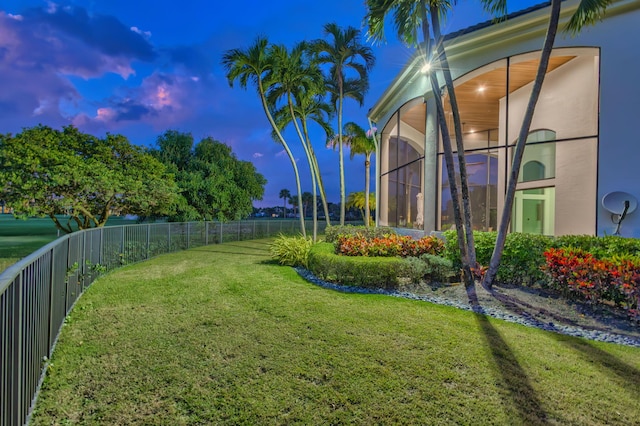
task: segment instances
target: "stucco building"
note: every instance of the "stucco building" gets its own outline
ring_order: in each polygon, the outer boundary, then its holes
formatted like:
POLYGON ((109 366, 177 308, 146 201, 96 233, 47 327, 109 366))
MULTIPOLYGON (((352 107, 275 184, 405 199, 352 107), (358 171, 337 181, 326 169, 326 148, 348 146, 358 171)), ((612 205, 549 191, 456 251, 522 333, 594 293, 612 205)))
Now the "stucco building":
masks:
MULTIPOLYGON (((640 198, 640 139, 636 126, 640 121, 640 1, 614 0, 602 21, 585 29, 575 37, 559 32, 527 142, 512 215, 511 230, 551 235, 574 234, 614 234, 616 217, 602 205, 602 198, 612 192, 632 199, 630 211, 619 228, 622 235, 640 237, 640 211, 632 212, 636 198, 640 198)), ((448 35, 445 43, 463 124, 465 155, 468 170, 474 229, 496 230, 502 207, 513 151, 535 75, 551 9, 547 3, 510 15, 507 20, 498 23, 488 22, 448 35)), ((377 224, 403 228, 422 229, 426 232, 450 229, 453 223, 451 201, 436 115, 436 108, 428 77, 422 70, 425 59, 417 53, 369 111, 369 118, 380 131, 376 162, 377 224)), ((576 8, 577 0, 563 1, 561 28, 576 8)), ((453 133, 451 113, 445 94, 445 113, 453 133)), ((620 205, 619 197, 609 197, 620 205)))

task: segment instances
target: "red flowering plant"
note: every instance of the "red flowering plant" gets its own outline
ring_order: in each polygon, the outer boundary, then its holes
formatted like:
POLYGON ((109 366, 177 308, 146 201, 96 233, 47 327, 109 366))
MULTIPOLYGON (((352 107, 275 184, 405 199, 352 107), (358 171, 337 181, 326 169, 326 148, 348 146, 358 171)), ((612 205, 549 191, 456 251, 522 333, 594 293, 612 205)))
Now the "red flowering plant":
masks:
POLYGON ((617 305, 623 305, 631 317, 640 319, 640 312, 638 308, 640 304, 640 258, 624 258, 598 259, 589 253, 578 249, 555 249, 551 248, 543 253, 547 263, 541 268, 551 277, 553 285, 557 288, 567 297, 576 296, 583 298, 592 303, 601 303, 606 300, 613 302, 617 305))
POLYGON ((608 271, 607 264, 594 258, 591 254, 578 249, 555 249, 551 248, 543 252, 546 262, 542 269, 551 277, 553 285, 558 289, 567 297, 575 296, 586 299, 590 302, 597 302, 600 298, 602 292, 609 282, 608 271))
POLYGON ((444 243, 436 237, 429 236, 416 240, 409 236, 401 236, 395 234, 391 234, 381 237, 368 239, 360 235, 339 235, 336 242, 336 250, 338 254, 350 256, 391 257, 395 256, 406 257, 412 256, 415 257, 425 254, 437 255, 442 253, 444 249, 444 243))
POLYGON ((636 258, 614 258, 612 261, 612 267, 611 272, 613 285, 613 289, 617 297, 624 305, 630 317, 640 320, 640 259, 636 258))

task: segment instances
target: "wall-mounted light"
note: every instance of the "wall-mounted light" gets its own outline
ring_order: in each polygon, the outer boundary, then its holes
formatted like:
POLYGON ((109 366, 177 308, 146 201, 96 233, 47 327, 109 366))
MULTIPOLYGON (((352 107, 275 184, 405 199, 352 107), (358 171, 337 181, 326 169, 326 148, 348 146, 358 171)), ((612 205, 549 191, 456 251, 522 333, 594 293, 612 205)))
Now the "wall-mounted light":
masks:
POLYGON ((423 66, 420 71, 421 73, 426 74, 431 70, 431 64, 427 62, 423 66))

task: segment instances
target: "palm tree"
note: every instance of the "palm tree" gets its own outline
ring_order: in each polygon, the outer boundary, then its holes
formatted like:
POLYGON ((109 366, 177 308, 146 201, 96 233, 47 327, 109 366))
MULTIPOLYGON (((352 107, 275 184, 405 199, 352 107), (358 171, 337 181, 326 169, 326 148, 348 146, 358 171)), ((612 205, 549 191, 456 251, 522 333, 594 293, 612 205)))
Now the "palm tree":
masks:
MULTIPOLYGON (((322 205, 328 226, 330 223, 328 205, 325 188, 323 182, 318 162, 311 142, 308 125, 310 120, 317 124, 324 130, 326 135, 334 134, 328 121, 331 116, 332 112, 331 106, 322 100, 322 90, 314 91, 300 89, 293 92, 294 100, 293 110, 296 118, 300 120, 304 140, 300 140, 307 148, 311 171, 315 176, 317 186, 320 193, 322 205)), ((289 105, 285 105, 276 111, 274 115, 275 120, 279 128, 283 129, 295 119, 291 114, 289 109, 289 105)))
POLYGON ((279 198, 282 198, 284 203, 283 208, 283 218, 286 218, 286 205, 287 201, 291 196, 290 191, 287 189, 281 189, 279 193, 279 198))
MULTIPOLYGON (((343 143, 349 146, 350 150, 350 158, 352 161, 355 155, 365 155, 365 188, 363 196, 364 204, 363 208, 364 212, 363 218, 365 222, 365 226, 370 226, 370 213, 371 209, 369 205, 370 183, 370 175, 371 155, 375 153, 376 149, 374 140, 368 136, 366 131, 360 126, 353 122, 349 122, 344 125, 343 136, 344 138, 343 143)), ((329 142, 334 146, 338 143, 335 138, 329 142)))
POLYGON ((373 66, 375 62, 372 49, 360 43, 360 31, 350 26, 343 30, 335 22, 324 25, 324 35, 332 38, 331 42, 323 39, 317 40, 313 43, 313 50, 318 53, 320 63, 330 64, 328 81, 333 103, 336 107, 338 123, 339 159, 340 175, 340 195, 341 199, 340 216, 340 224, 344 226, 346 195, 344 172, 343 140, 342 129, 344 98, 351 98, 363 105, 364 94, 368 89, 368 72, 373 66), (355 72, 357 77, 347 76, 351 72, 355 72))
MULTIPOLYGON (((514 154, 496 241, 488 269, 483 279, 483 285, 490 290, 497 274, 511 218, 517 183, 527 138, 537 103, 546 74, 558 27, 562 0, 551 0, 550 17, 538 67, 536 75, 517 141, 514 154)), ((580 4, 570 19, 565 30, 575 35, 586 25, 593 25, 602 17, 607 7, 614 0, 581 0, 580 4)), ((506 0, 483 0, 486 9, 492 11, 504 11, 506 7, 506 0)))
POLYGON ((376 201, 375 198, 375 193, 369 193, 369 196, 365 196, 365 192, 355 192, 348 195, 346 204, 347 208, 358 208, 360 211, 363 218, 370 217, 371 210, 366 210, 372 208, 369 206, 374 206, 376 201))
MULTIPOLYGON (((285 123, 293 123, 295 129, 305 152, 311 173, 313 193, 313 202, 315 206, 317 194, 316 189, 316 168, 312 157, 312 153, 298 121, 296 113, 296 100, 303 97, 307 94, 318 94, 323 87, 324 82, 320 68, 311 55, 307 43, 303 42, 293 47, 290 52, 285 46, 277 45, 272 47, 272 57, 274 61, 274 71, 273 76, 275 84, 271 86, 267 94, 268 105, 275 110, 279 101, 285 100, 284 110, 288 111, 289 120, 282 119, 282 111, 275 112, 280 119, 275 124, 281 126, 285 123)), ((313 210, 313 241, 317 240, 317 209, 313 210)))
MULTIPOLYGON (((232 49, 226 52, 223 56, 222 62, 227 72, 226 76, 231 87, 233 87, 234 82, 237 80, 241 88, 246 89, 248 82, 255 84, 264 111, 272 127, 290 160, 294 171, 298 193, 301 194, 300 178, 295 158, 288 145, 278 128, 274 120, 268 105, 266 97, 266 93, 275 82, 273 80, 273 60, 267 39, 259 36, 254 43, 247 50, 237 49, 232 49)), ((302 217, 300 221, 302 235, 306 236, 305 224, 302 217)), ((300 206, 303 203, 300 196, 298 202, 300 206)))
POLYGON ((425 63, 431 65, 429 76, 436 106, 439 126, 441 131, 444 154, 450 187, 458 245, 461 253, 465 286, 471 303, 477 303, 473 270, 476 266, 475 248, 473 238, 472 222, 461 128, 453 83, 447 63, 443 45, 443 38, 440 33, 439 18, 449 10, 453 2, 449 0, 367 0, 368 12, 366 18, 369 29, 369 35, 376 40, 384 40, 384 25, 387 15, 392 14, 398 38, 409 45, 420 46, 420 33, 424 44, 425 63), (454 112, 454 121, 458 158, 458 164, 462 197, 463 210, 460 208, 453 153, 440 90, 436 70, 440 70, 444 75, 452 111, 454 112), (434 33, 437 56, 432 53, 429 18, 431 18, 434 33))

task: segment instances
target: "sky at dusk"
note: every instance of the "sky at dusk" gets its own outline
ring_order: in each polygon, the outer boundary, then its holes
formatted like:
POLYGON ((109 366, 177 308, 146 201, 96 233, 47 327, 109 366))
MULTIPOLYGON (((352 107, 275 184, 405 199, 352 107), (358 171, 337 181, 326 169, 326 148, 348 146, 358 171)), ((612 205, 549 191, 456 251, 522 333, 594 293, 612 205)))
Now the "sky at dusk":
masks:
MULTIPOLYGON (((363 0, 274 0, 270 1, 166 0, 79 0, 73 1, 10 0, 0 2, 0 133, 18 133, 23 128, 43 124, 58 129, 71 123, 84 132, 103 138, 107 132, 125 135, 133 144, 153 146, 157 137, 168 129, 192 133, 197 142, 208 135, 229 145, 239 159, 251 161, 267 180, 264 199, 255 206, 282 205, 277 193, 284 188, 296 193, 292 166, 281 146, 270 137, 271 130, 253 86, 247 90, 229 86, 220 60, 225 51, 235 48, 245 49, 259 36, 266 36, 270 42, 291 46, 300 41, 322 38, 323 25, 330 22, 361 29, 366 10, 363 0)), ((346 100, 345 121, 354 121, 367 128, 366 113, 405 65, 414 51, 396 41, 393 27, 388 25, 386 44, 372 46, 377 62, 370 75, 370 88, 363 107, 350 100, 346 100)), ((330 201, 339 203, 338 152, 324 148, 325 136, 315 128, 312 135, 330 201)), ((451 32, 492 18, 481 10, 478 1, 460 1, 445 24, 445 32, 451 32)), ((351 160, 345 151, 347 193, 364 190, 364 157, 358 156, 351 160)), ((286 138, 299 161, 303 191, 311 191, 308 167, 297 137, 288 132, 286 138)), ((509 12, 520 10, 540 1, 509 1, 509 12)))

